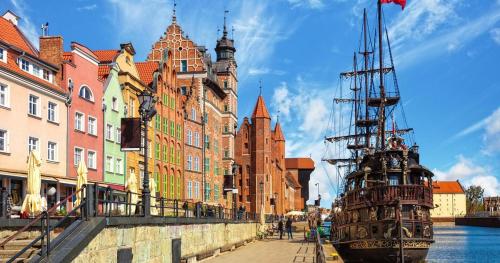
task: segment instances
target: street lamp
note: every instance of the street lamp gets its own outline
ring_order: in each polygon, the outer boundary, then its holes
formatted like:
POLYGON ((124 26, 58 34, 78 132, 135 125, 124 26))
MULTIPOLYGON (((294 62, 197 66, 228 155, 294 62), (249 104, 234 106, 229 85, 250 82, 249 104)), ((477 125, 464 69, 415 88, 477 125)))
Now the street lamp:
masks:
POLYGON ((144 131, 144 174, 143 183, 142 200, 144 207, 144 216, 150 216, 151 203, 150 196, 151 195, 149 185, 148 157, 148 123, 156 113, 155 105, 156 101, 155 97, 149 90, 145 89, 139 94, 137 96, 140 103, 139 110, 144 131))
POLYGON ((237 193, 236 183, 235 183, 238 166, 236 163, 233 163, 232 166, 232 172, 233 180, 232 191, 233 195, 232 196, 233 210, 234 218, 237 218, 237 205, 236 201, 237 193))

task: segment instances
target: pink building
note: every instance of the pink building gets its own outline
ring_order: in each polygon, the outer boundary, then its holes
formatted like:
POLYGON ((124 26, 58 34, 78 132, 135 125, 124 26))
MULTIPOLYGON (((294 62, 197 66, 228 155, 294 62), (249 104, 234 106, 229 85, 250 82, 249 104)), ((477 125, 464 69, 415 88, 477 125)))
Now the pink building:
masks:
POLYGON ((76 42, 71 42, 71 51, 67 52, 63 52, 63 39, 59 36, 47 36, 40 38, 40 56, 56 65, 61 65, 62 70, 58 73, 56 77, 62 87, 68 92, 70 99, 68 106, 68 121, 67 174, 69 178, 74 179, 77 177, 77 167, 81 159, 85 160, 88 170, 88 180, 91 182, 103 182, 103 138, 104 134, 103 129, 103 109, 102 105, 103 95, 103 82, 98 79, 98 58, 90 49, 76 42))

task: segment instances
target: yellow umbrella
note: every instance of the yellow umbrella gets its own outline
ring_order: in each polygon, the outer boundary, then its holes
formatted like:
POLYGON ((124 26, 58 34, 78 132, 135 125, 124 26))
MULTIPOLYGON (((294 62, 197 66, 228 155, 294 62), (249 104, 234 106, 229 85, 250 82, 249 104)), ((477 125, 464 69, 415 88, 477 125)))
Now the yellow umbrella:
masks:
MULTIPOLYGON (((80 159, 79 165, 77 169, 77 175, 78 173, 77 182, 77 186, 76 191, 78 192, 83 186, 87 184, 87 176, 88 172, 87 168, 83 159, 80 159)), ((82 200, 81 199, 85 194, 86 193, 82 192, 78 194, 75 203, 75 207, 79 205, 80 204, 82 200)))
POLYGON ((158 215, 158 211, 156 207, 156 184, 155 179, 150 176, 149 185, 151 198, 150 200, 151 206, 152 206, 150 211, 151 215, 158 215))
POLYGON ((137 204, 138 200, 138 189, 137 180, 135 175, 134 172, 131 171, 127 179, 126 186, 126 190, 131 192, 130 200, 128 200, 130 203, 134 205, 137 204))
POLYGON ((26 197, 23 202, 21 211, 33 215, 39 214, 42 210, 42 204, 40 192, 41 186, 41 180, 40 167, 42 163, 40 156, 40 154, 34 150, 30 152, 28 163, 27 189, 26 197))

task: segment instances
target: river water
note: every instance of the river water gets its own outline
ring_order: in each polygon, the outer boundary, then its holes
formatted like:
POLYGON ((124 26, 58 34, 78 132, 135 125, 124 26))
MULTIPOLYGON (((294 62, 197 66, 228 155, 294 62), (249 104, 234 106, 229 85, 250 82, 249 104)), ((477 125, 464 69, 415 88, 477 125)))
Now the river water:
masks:
POLYGON ((492 228, 465 226, 445 225, 447 226, 434 226, 434 236, 435 242, 432 246, 427 257, 427 262, 500 262, 500 228, 492 228))

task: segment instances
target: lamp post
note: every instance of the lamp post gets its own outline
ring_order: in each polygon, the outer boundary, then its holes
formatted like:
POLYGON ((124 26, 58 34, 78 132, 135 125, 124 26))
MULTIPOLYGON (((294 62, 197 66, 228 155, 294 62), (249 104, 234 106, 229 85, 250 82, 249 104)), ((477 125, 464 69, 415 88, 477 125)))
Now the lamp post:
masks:
POLYGON ((151 195, 149 185, 148 157, 148 123, 151 119, 156 113, 155 105, 156 99, 152 93, 146 89, 137 95, 140 103, 139 110, 144 131, 144 146, 143 144, 144 152, 144 174, 143 183, 142 200, 144 207, 144 216, 150 216, 151 203, 150 197, 151 195))
POLYGON ((233 163, 232 166, 232 175, 233 179, 232 192, 232 200, 233 212, 234 218, 237 218, 237 210, 236 195, 237 197, 236 188, 236 183, 235 183, 238 166, 236 163, 233 163))

